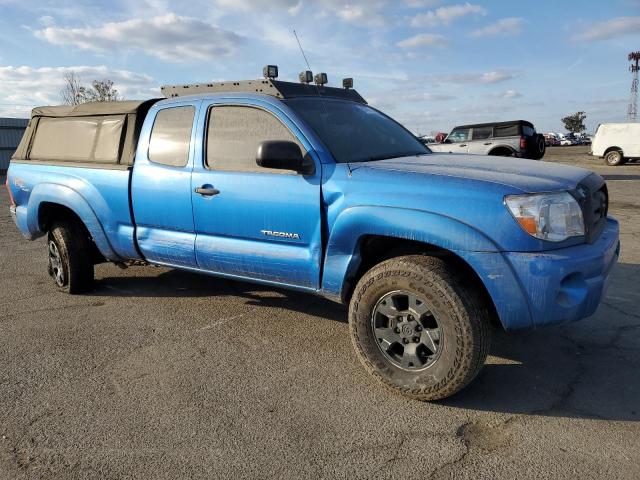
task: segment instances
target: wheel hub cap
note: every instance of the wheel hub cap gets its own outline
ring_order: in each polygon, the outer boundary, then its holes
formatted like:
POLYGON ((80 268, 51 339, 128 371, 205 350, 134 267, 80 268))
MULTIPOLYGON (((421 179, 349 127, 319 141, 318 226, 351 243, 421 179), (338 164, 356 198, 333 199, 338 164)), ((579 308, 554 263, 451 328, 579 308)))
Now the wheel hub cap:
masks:
POLYGON ((54 241, 49 241, 49 254, 50 272, 56 282, 60 287, 64 286, 64 272, 61 257, 57 246, 54 241))
POLYGON ((374 309, 371 320, 372 330, 378 346, 386 358, 397 367, 407 370, 421 370, 430 367, 438 358, 442 350, 442 332, 437 320, 423 299, 413 293, 405 291, 394 291, 385 295, 379 300, 374 309))

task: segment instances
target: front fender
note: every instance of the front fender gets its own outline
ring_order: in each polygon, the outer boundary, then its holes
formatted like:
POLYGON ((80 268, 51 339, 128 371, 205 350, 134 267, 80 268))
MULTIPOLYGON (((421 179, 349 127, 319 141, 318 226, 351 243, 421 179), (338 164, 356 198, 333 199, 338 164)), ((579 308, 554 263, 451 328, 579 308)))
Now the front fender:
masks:
POLYGON ((60 205, 68 208, 76 214, 84 224, 92 237, 97 247, 104 257, 110 260, 120 260, 120 257, 116 254, 111 245, 96 214, 84 197, 77 191, 67 186, 50 183, 39 183, 32 190, 26 210, 26 228, 33 239, 46 234, 40 229, 39 218, 39 213, 41 205, 46 202, 60 205))
POLYGON ((358 206, 345 209, 337 218, 332 227, 325 255, 322 288, 329 297, 342 298, 346 279, 356 271, 360 263, 359 242, 365 235, 376 235, 398 238, 426 243, 451 251, 498 252, 498 247, 494 242, 481 232, 468 225, 449 217, 419 210, 373 206, 358 206))

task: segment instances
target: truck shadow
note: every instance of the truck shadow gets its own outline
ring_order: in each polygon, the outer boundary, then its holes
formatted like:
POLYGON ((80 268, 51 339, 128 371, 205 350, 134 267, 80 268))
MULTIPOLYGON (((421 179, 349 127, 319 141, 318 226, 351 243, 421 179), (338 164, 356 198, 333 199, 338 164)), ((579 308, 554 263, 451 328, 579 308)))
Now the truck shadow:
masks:
POLYGON ((614 174, 603 174, 602 177, 607 181, 614 181, 635 180, 640 180, 640 175, 634 175, 614 174))
POLYGON ((606 297, 594 316, 580 322, 527 332, 509 333, 494 328, 491 355, 477 379, 457 395, 441 402, 447 406, 505 413, 539 415, 578 418, 635 421, 640 421, 640 315, 637 308, 640 303, 640 292, 636 289, 640 276, 640 264, 620 264, 616 268, 606 297))
MULTIPOLYGON (((576 323, 525 332, 506 333, 500 328, 494 328, 491 353, 481 373, 470 385, 456 395, 439 403, 450 407, 515 414, 523 414, 577 418, 634 421, 640 420, 640 315, 637 311, 640 295, 636 288, 640 278, 640 264, 619 264, 614 273, 606 298, 594 316, 576 323)), ((129 276, 103 278, 97 282, 94 296, 169 297, 234 297, 244 299, 245 304, 299 312, 343 323, 347 322, 347 308, 322 298, 302 293, 242 282, 188 273, 176 270, 170 270, 153 277, 129 276)))
POLYGON ((96 288, 90 295, 101 296, 154 297, 162 298, 171 297, 241 297, 246 305, 269 308, 278 308, 326 318, 338 322, 347 323, 347 307, 311 294, 251 283, 232 280, 177 270, 169 270, 156 276, 150 277, 131 276, 107 277, 96 281, 96 288))

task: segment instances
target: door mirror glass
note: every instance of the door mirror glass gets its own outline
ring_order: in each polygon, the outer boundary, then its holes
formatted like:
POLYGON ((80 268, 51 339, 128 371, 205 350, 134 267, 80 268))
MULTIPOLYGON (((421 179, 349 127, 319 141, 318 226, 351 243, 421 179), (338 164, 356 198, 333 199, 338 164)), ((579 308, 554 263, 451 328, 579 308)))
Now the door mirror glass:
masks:
POLYGON ((264 141, 259 144, 256 155, 256 164, 264 168, 269 168, 283 170, 291 170, 304 175, 308 175, 313 173, 314 169, 312 162, 307 162, 303 156, 300 147, 295 142, 289 141, 275 140, 277 141, 264 141))

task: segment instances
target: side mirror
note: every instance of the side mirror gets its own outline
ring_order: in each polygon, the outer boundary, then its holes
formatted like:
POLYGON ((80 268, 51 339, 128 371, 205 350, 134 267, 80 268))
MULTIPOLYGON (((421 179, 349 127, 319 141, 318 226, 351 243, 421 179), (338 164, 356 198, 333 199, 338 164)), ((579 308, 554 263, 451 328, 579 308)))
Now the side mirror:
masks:
POLYGON ((304 175, 308 175, 313 174, 315 169, 312 161, 308 161, 303 157, 301 149, 295 142, 277 140, 279 141, 264 141, 258 147, 256 157, 256 164, 264 168, 268 168, 284 170, 291 170, 304 175))

